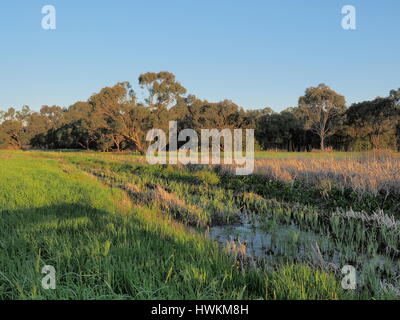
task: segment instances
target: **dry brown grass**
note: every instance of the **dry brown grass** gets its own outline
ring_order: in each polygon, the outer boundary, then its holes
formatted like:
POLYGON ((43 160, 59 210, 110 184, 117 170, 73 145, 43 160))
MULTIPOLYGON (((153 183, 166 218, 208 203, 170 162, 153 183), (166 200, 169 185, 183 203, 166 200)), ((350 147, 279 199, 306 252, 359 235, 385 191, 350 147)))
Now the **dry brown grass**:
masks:
POLYGON ((396 158, 375 159, 362 158, 364 159, 347 159, 343 160, 329 159, 283 159, 261 160, 256 162, 254 173, 263 175, 270 179, 280 180, 286 182, 293 182, 296 180, 300 180, 307 184, 318 185, 325 189, 330 189, 333 185, 340 188, 350 188, 360 193, 370 193, 376 196, 381 190, 387 194, 395 193, 400 195, 400 161, 396 158))
POLYGON ((243 243, 239 240, 238 242, 232 241, 227 241, 226 244, 225 248, 230 255, 236 260, 236 267, 241 270, 244 271, 246 267, 256 267, 257 263, 253 256, 249 255, 247 251, 247 244, 243 243))
MULTIPOLYGON (((368 193, 374 195, 383 192, 385 196, 396 194, 400 194, 400 159, 397 154, 384 153, 361 155, 357 157, 337 159, 333 157, 329 158, 279 158, 256 160, 255 165, 254 174, 262 175, 270 180, 277 180, 292 184, 296 181, 301 181, 307 185, 317 186, 323 190, 329 191, 333 187, 341 189, 350 188, 361 194, 368 193)), ((233 167, 225 168, 233 173, 233 167)))

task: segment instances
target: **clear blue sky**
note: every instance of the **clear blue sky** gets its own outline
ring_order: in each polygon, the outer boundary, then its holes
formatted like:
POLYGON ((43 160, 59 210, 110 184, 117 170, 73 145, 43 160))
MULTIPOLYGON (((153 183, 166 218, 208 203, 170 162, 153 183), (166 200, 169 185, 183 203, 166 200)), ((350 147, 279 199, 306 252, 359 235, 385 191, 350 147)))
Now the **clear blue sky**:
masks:
POLYGON ((138 75, 143 72, 166 70, 173 72, 189 92, 210 101, 215 101, 227 98, 246 108, 257 108, 269 106, 278 111, 297 104, 298 98, 306 88, 324 82, 345 96, 348 103, 387 95, 389 90, 400 87, 400 0, 394 0, 159 0, 155 1, 119 0, 28 0, 3 0, 0 5, 0 109, 28 105, 37 110, 42 104, 67 106, 78 100, 84 100, 103 87, 121 81, 129 81, 136 85, 138 75), (346 31, 341 28, 341 7, 349 3, 357 8, 357 31, 346 31), (50 31, 41 29, 41 7, 49 3, 57 8, 57 29, 50 31))

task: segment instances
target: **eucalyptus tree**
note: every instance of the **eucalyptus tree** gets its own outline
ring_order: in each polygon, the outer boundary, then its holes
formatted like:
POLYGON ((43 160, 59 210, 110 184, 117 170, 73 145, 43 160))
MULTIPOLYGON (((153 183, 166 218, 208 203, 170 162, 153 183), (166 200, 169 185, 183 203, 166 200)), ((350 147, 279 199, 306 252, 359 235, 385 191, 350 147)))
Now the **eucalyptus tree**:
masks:
POLYGON ((325 148, 325 141, 327 137, 331 136, 335 133, 343 119, 346 109, 344 96, 339 94, 324 84, 321 84, 316 87, 307 88, 304 96, 299 97, 299 106, 304 114, 306 122, 305 123, 305 129, 308 129, 317 134, 320 139, 320 147, 323 151, 325 148))
POLYGON ((27 134, 27 120, 31 112, 28 106, 23 106, 21 110, 19 111, 13 108, 10 108, 6 111, 0 112, 0 143, 3 148, 12 149, 21 149, 29 144, 29 138, 27 134))

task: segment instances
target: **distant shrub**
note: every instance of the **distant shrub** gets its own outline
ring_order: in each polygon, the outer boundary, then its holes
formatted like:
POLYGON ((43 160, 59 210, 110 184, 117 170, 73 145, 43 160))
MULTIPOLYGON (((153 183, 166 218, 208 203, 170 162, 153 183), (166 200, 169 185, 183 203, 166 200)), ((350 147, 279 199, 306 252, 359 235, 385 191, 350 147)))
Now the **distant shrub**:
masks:
POLYGON ((194 174, 194 175, 196 179, 199 183, 202 183, 208 185, 216 185, 218 184, 220 180, 216 173, 209 171, 199 171, 194 174))

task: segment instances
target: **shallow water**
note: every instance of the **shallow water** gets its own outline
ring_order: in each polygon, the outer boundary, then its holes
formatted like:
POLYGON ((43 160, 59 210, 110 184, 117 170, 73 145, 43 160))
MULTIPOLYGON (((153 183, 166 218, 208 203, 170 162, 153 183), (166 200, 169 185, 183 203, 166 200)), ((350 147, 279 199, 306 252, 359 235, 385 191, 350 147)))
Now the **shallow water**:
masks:
POLYGON ((322 252, 334 252, 332 245, 327 237, 322 237, 314 233, 302 231, 294 224, 288 225, 280 225, 269 228, 265 230, 255 216, 244 213, 241 216, 241 224, 229 225, 215 226, 210 229, 209 236, 222 245, 226 245, 227 242, 233 242, 246 245, 247 250, 247 254, 257 258, 262 258, 272 260, 278 257, 298 261, 310 261, 314 260, 315 252, 314 248, 316 243, 322 252))
POLYGON ((214 226, 210 228, 209 237, 215 240, 222 246, 226 246, 228 242, 235 242, 236 244, 245 245, 247 255, 264 260, 272 264, 284 262, 304 262, 339 270, 346 264, 355 265, 361 272, 373 270, 389 270, 395 275, 400 273, 400 264, 399 260, 393 261, 389 258, 382 255, 368 256, 360 254, 349 248, 337 248, 335 242, 327 236, 308 231, 303 231, 293 223, 289 225, 278 225, 268 226, 268 221, 260 222, 255 214, 248 214, 244 211, 241 215, 241 224, 214 226))

